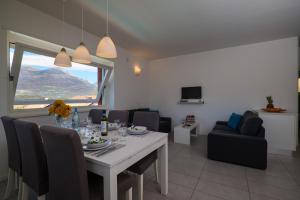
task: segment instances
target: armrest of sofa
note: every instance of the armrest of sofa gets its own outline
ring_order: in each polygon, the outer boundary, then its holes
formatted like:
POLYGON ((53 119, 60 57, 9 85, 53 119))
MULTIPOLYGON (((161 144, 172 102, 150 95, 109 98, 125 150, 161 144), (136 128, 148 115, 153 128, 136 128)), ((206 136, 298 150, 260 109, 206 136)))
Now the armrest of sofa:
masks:
POLYGON ((208 158, 222 161, 235 163, 257 168, 262 169, 266 169, 267 165, 267 143, 266 139, 259 137, 242 135, 238 134, 231 134, 219 132, 217 133, 212 133, 208 134, 208 138, 207 151, 208 158))
POLYGON ((227 125, 228 122, 226 121, 217 121, 216 124, 219 125, 227 125))
POLYGON ((159 126, 159 132, 161 132, 170 133, 171 131, 172 119, 169 117, 160 117, 159 126))

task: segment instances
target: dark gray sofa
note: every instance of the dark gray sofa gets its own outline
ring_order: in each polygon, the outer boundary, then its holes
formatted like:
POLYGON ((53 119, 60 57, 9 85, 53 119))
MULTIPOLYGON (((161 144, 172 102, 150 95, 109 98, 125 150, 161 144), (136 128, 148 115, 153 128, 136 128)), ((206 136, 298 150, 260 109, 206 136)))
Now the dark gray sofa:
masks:
POLYGON ((223 121, 218 121, 212 131, 208 134, 207 155, 209 159, 238 164, 260 169, 267 169, 267 142, 265 138, 265 130, 261 123, 263 123, 262 119, 257 116, 257 114, 251 111, 246 111, 243 116, 236 130, 227 126, 227 122, 223 121))

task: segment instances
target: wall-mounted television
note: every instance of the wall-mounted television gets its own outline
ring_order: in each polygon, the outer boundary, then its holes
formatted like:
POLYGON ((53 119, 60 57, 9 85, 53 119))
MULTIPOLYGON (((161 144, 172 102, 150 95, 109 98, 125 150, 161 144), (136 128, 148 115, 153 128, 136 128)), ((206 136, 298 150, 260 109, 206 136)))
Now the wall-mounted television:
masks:
POLYGON ((195 99, 202 99, 202 91, 201 86, 196 86, 194 87, 182 87, 181 90, 181 98, 182 100, 195 99))

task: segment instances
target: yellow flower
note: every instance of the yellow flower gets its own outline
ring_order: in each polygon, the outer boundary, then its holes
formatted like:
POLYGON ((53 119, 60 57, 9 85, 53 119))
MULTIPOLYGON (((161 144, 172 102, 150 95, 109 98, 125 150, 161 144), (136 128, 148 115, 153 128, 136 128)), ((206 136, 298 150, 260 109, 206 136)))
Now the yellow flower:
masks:
POLYGON ((70 105, 66 105, 63 100, 55 100, 53 104, 49 107, 48 111, 49 115, 51 115, 55 114, 61 116, 65 118, 69 116, 71 112, 71 107, 70 105))

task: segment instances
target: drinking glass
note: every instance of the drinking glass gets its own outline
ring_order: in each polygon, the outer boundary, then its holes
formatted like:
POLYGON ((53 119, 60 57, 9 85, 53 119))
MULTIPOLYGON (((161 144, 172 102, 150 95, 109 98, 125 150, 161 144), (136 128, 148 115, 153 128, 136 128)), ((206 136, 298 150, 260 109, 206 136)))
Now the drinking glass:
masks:
POLYGON ((121 123, 121 127, 118 129, 118 133, 119 132, 121 136, 125 137, 127 134, 127 128, 125 123, 121 123))

